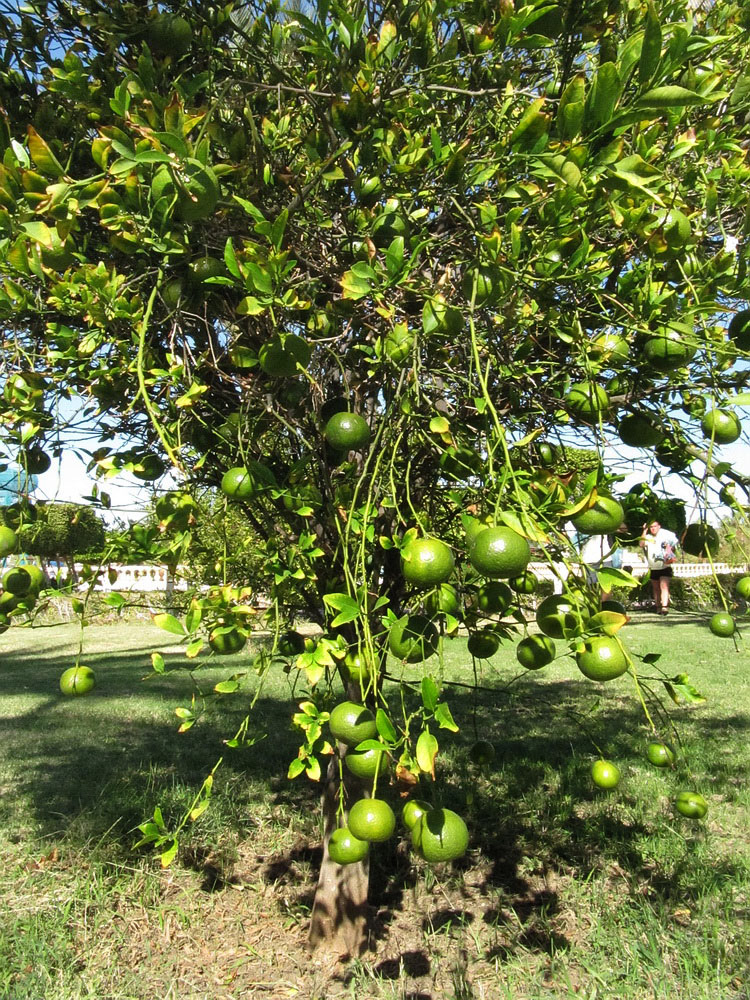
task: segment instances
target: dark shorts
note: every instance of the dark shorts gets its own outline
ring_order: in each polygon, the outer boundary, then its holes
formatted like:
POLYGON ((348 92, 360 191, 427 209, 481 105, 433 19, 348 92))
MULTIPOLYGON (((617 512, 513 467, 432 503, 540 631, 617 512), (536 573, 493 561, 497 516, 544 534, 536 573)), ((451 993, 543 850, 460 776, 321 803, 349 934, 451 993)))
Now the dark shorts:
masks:
POLYGON ((669 566, 659 569, 651 569, 650 574, 650 579, 655 580, 663 578, 673 578, 673 568, 669 566))

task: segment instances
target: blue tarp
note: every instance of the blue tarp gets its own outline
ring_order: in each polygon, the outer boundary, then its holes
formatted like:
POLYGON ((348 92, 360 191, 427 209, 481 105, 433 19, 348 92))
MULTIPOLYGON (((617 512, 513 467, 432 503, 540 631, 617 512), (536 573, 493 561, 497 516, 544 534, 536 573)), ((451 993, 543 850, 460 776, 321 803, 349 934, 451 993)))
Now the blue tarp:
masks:
POLYGON ((8 469, 0 473, 0 506, 8 506, 17 502, 21 497, 34 491, 38 483, 38 478, 34 476, 28 476, 24 471, 17 469, 8 469))

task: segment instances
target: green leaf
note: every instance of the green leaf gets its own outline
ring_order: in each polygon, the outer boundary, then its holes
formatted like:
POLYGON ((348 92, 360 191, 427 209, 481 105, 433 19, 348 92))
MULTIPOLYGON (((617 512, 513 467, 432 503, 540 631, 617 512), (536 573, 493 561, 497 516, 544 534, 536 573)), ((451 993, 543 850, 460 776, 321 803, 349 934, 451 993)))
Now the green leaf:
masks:
POLYGON ((641 586, 640 581, 630 574, 620 569, 606 567, 597 571, 597 577, 602 590, 609 592, 615 587, 637 588, 641 586))
POLYGON ((162 654, 153 651, 151 658, 153 670, 157 673, 163 673, 165 669, 165 662, 162 654))
POLYGON ((607 635, 613 635, 627 623, 627 617, 620 613, 607 610, 599 612, 592 616, 588 623, 587 631, 596 632, 602 632, 607 635))
POLYGON ((231 237, 229 237, 226 242, 224 250, 224 261, 228 271, 236 278, 241 278, 242 276, 237 261, 231 237))
POLYGON ((731 94, 729 101, 729 107, 734 111, 738 110, 742 107, 750 102, 750 69, 747 69, 738 79, 731 94))
POLYGON ((288 213, 287 209, 283 209, 272 225, 270 239, 275 249, 280 251, 281 249, 288 219, 288 213))
POLYGON ((397 733, 387 714, 382 708, 378 708, 376 715, 376 723, 377 731, 385 742, 389 744, 394 744, 397 739, 397 733))
POLYGON ((435 759, 439 749, 437 740, 429 729, 425 729, 420 735, 417 741, 416 750, 416 760, 421 770, 435 778, 435 759))
POLYGON ((27 140, 31 156, 38 169, 45 175, 57 178, 64 174, 64 169, 57 159, 49 146, 30 124, 27 128, 27 140))
POLYGON ((396 236, 389 246, 386 255, 386 267, 389 277, 394 278, 403 270, 405 244, 403 236, 396 236))
POLYGON ((340 281, 343 291, 343 299, 358 300, 370 294, 372 289, 373 283, 371 279, 364 275, 356 273, 357 272, 353 269, 344 274, 340 281))
POLYGON ((511 134, 509 141, 511 148, 531 149, 547 129, 549 120, 548 116, 540 111, 546 102, 544 98, 535 99, 524 113, 519 122, 511 134))
POLYGON ((603 125, 610 121, 620 96, 622 85, 616 65, 611 62, 606 62, 599 67, 587 99, 587 117, 591 123, 597 126, 603 125))
POLYGON ((161 867, 166 869, 172 862, 177 855, 178 847, 178 840, 175 836, 170 842, 169 847, 161 853, 160 859, 161 867))
POLYGON ((289 765, 287 776, 290 780, 302 774, 305 769, 305 762, 299 758, 295 758, 289 765))
POLYGON ((691 684, 688 674, 679 674, 669 680, 663 682, 669 695, 676 704, 702 704, 708 700, 691 684))
POLYGON ((449 706, 445 703, 440 703, 435 710, 434 716, 440 728, 454 732, 458 732, 459 728, 452 716, 449 706))
POLYGON ((656 72, 661 58, 662 40, 662 29, 653 2, 649 2, 646 15, 646 21, 638 68, 638 77, 640 86, 644 88, 650 81, 656 72))
POLYGON ((121 594, 114 592, 107 594, 103 602, 108 606, 117 609, 121 608, 126 603, 124 598, 121 594))
POLYGON ((637 101, 637 106, 659 110, 670 108, 684 107, 708 103, 708 99, 696 93, 678 85, 668 85, 655 88, 642 95, 637 101))
POLYGON ((662 654, 653 652, 643 655, 641 658, 644 663, 651 664, 655 664, 660 659, 662 654))
POLYGON ((429 676, 422 677, 421 688, 422 701, 425 708, 428 712, 434 712, 436 707, 439 695, 439 688, 435 681, 429 676))
POLYGON ((164 630, 181 636, 185 634, 183 626, 174 616, 168 613, 158 613, 153 616, 153 623, 158 627, 164 630))
POLYGON ((240 689, 241 683, 237 680, 227 680, 217 683, 214 687, 214 691, 220 694, 230 694, 235 692, 240 689))
POLYGON ((24 222, 21 227, 32 240, 48 248, 52 248, 55 238, 52 230, 43 222, 24 222))
POLYGON ((185 656, 190 659, 196 658, 203 648, 204 646, 204 639, 199 638, 188 644, 185 650, 185 656))
POLYGON ((325 594, 323 598, 325 604, 339 612, 331 623, 333 627, 355 620, 360 614, 360 608, 358 602, 349 595, 343 593, 325 594))

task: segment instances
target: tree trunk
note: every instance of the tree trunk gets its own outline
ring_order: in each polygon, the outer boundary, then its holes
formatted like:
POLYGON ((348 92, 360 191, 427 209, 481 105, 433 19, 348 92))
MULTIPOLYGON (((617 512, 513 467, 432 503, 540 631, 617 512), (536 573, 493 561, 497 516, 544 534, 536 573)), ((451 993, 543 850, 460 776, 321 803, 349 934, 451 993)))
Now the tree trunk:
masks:
MULTIPOLYGON (((332 757, 328 766, 322 801, 324 828, 323 855, 313 907, 309 937, 310 947, 336 958, 360 955, 366 946, 369 920, 368 898, 369 874, 369 858, 359 863, 343 866, 333 863, 328 854, 328 843, 331 833, 336 829, 339 794, 339 773, 337 757, 332 757)), ((347 776, 345 782, 351 801, 363 794, 358 784, 350 783, 347 776)))

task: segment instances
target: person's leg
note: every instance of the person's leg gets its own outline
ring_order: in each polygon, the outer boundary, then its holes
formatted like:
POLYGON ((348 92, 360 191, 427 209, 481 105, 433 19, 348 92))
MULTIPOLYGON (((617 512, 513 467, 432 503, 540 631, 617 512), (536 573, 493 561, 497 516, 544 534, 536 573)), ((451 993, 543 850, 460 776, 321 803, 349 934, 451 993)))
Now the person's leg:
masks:
POLYGON ((660 595, 659 606, 662 613, 666 613, 668 609, 670 601, 670 577, 666 575, 661 577, 659 581, 660 585, 660 595))
POLYGON ((660 595, 660 579, 652 576, 651 581, 652 596, 655 609, 659 611, 661 598, 660 595))

